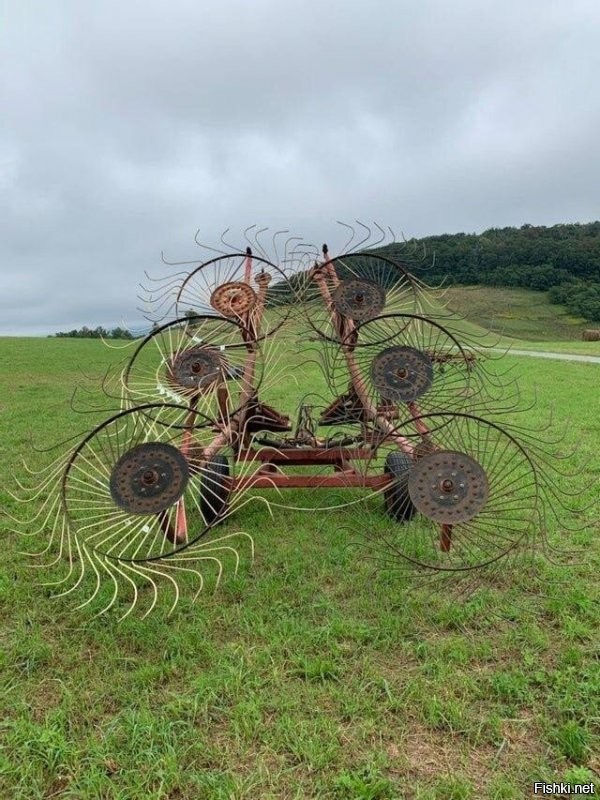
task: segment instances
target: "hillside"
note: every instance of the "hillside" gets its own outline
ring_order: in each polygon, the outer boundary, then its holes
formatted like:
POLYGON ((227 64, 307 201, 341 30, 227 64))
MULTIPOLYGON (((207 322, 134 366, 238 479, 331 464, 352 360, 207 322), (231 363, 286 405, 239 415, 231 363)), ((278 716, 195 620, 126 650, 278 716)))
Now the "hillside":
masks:
MULTIPOLYGON (((550 227, 525 225, 519 228, 492 228, 480 234, 457 233, 426 237, 409 243, 402 248, 402 257, 408 261, 412 272, 430 284, 462 285, 469 286, 477 285, 549 291, 548 298, 552 303, 563 304, 571 315, 593 321, 600 321, 600 221, 583 224, 561 224, 550 227)), ((392 246, 381 251, 399 255, 397 246, 392 246)))
POLYGON ((447 289, 443 295, 444 303, 448 309, 456 312, 478 326, 510 338, 534 342, 580 341, 582 329, 586 326, 582 320, 567 313, 563 307, 551 304, 548 300, 546 294, 538 291, 495 287, 467 286, 455 286, 447 289))

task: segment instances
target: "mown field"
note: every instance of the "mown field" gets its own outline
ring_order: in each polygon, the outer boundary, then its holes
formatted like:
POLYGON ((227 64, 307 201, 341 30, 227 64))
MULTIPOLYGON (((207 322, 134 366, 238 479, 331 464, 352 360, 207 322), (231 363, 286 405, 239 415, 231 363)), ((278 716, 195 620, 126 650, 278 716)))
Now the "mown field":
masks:
MULTIPOLYGON (((120 624, 115 613, 95 618, 89 609, 74 610, 82 596, 54 599, 20 551, 30 547, 11 532, 10 516, 20 511, 8 491, 22 472, 21 459, 40 469, 52 457, 33 448, 47 446, 92 426, 103 415, 75 413, 68 404, 75 382, 98 383, 108 366, 123 354, 90 340, 0 339, 0 519, 3 547, 0 585, 2 648, 0 798, 171 799, 312 798, 457 800, 529 798, 535 780, 600 781, 600 558, 598 506, 583 508, 600 496, 600 366, 509 357, 504 361, 521 380, 524 406, 536 395, 536 405, 522 415, 525 424, 544 427, 552 410, 557 429, 568 428, 557 447, 563 454, 577 447, 561 489, 582 489, 574 534, 550 519, 548 534, 554 544, 580 550, 568 566, 538 559, 496 576, 470 599, 460 600, 440 586, 433 594, 392 570, 382 570, 349 544, 347 528, 336 516, 249 506, 228 524, 253 534, 256 553, 253 563, 245 556, 237 578, 228 569, 216 594, 207 589, 193 605, 187 592, 169 618, 170 596, 146 620, 134 612, 120 624)), ((272 393, 272 399, 292 409, 303 392, 290 381, 272 393)), ((294 366, 292 347, 286 364, 294 366)))
POLYGON ((600 342, 581 342, 582 329, 598 327, 593 324, 569 315, 562 306, 549 303, 546 293, 531 290, 474 286, 457 286, 448 288, 442 295, 447 306, 483 328, 501 335, 508 345, 514 339, 514 347, 532 349, 542 343, 547 351, 600 354, 600 342))

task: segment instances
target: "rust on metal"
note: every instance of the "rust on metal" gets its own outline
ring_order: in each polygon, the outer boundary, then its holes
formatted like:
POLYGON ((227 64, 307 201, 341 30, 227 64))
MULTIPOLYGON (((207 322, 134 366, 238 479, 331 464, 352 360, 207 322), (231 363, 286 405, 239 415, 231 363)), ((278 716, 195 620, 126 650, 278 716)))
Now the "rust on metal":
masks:
POLYGON ((372 319, 381 313, 385 305, 386 296, 383 288, 372 280, 354 278, 341 281, 332 294, 332 305, 338 313, 355 321, 361 322, 372 319))
POLYGON ((166 443, 155 442, 140 444, 125 452, 114 466, 110 476, 110 493, 116 505, 128 513, 146 515, 159 513, 171 506, 180 499, 185 491, 189 478, 189 469, 187 461, 178 448, 166 443))
POLYGON ((224 356, 216 348, 203 345, 197 345, 186 349, 178 353, 167 362, 166 372, 169 383, 175 388, 182 388, 188 390, 204 390, 208 388, 223 375, 226 370, 227 366, 224 356))
POLYGON ((259 461, 282 465, 288 464, 303 465, 334 464, 357 460, 366 460, 372 458, 373 451, 366 448, 315 447, 281 450, 266 447, 256 450, 242 450, 239 456, 241 461, 259 461))
POLYGON ((288 416, 282 414, 272 407, 254 398, 248 402, 245 416, 244 427, 244 433, 251 434, 259 431, 280 432, 286 432, 291 430, 290 420, 288 416))
POLYGON ((445 450, 440 450, 422 457, 417 461, 409 476, 408 487, 411 500, 417 509, 425 516, 441 524, 451 525, 473 519, 485 507, 489 493, 488 480, 484 469, 475 459, 465 453, 445 450))
POLYGON ((251 310, 257 301, 257 296, 251 286, 244 282, 240 281, 235 281, 222 284, 213 291, 210 298, 210 305, 219 313, 226 317, 231 317, 240 318, 251 310))
POLYGON ((383 350, 373 360, 371 367, 371 377, 382 398, 390 403, 411 403, 430 389, 433 382, 433 369, 431 360, 427 354, 411 347, 401 346, 394 346, 383 350))

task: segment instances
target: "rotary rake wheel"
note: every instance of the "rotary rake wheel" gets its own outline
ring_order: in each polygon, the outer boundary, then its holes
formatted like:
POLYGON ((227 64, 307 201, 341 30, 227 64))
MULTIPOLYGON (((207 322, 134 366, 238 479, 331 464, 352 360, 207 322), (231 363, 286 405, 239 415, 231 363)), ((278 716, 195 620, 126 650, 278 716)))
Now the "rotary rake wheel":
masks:
POLYGON ((122 373, 122 381, 128 405, 152 403, 165 398, 174 403, 187 403, 213 420, 226 422, 248 404, 251 398, 256 397, 262 376, 263 364, 259 347, 249 331, 237 321, 213 316, 190 316, 166 324, 153 331, 140 342, 122 373))
POLYGON ((156 606, 160 587, 166 585, 175 593, 171 611, 178 601, 180 582, 188 577, 199 593, 204 585, 206 568, 216 570, 217 584, 223 571, 223 561, 233 559, 236 571, 240 560, 237 545, 253 540, 245 533, 238 531, 215 535, 212 530, 245 503, 244 492, 231 493, 233 482, 247 480, 257 465, 249 463, 240 464, 227 436, 215 428, 211 420, 189 407, 166 403, 142 405, 116 414, 92 430, 69 455, 66 462, 44 479, 46 519, 55 517, 48 545, 43 550, 29 554, 35 558, 44 557, 53 545, 59 550, 56 562, 68 560, 67 575, 47 585, 61 588, 57 596, 68 594, 83 585, 86 571, 96 577, 81 608, 96 599, 106 579, 115 587, 111 597, 98 613, 103 613, 116 604, 123 590, 128 590, 130 602, 121 617, 131 614, 145 585, 151 589, 147 614, 156 606))
POLYGON ((245 254, 237 253, 218 256, 202 264, 188 274, 182 281, 176 293, 175 312, 179 318, 189 314, 217 314, 240 323, 250 332, 253 339, 258 341, 277 332, 294 311, 295 292, 286 273, 282 268, 268 260, 253 254, 249 246, 245 254))
POLYGON ((306 304, 306 314, 309 324, 321 338, 338 344, 347 339, 355 325, 364 323, 385 313, 418 312, 423 299, 424 287, 401 262, 376 253, 362 252, 351 253, 334 258, 329 258, 328 247, 323 245, 323 263, 316 263, 308 275, 304 287, 303 298, 306 304))
POLYGON ((422 570, 465 571, 488 566, 507 557, 530 542, 540 517, 539 475, 534 462, 521 443, 510 433, 499 425, 466 413, 434 413, 425 415, 399 426, 383 438, 377 452, 376 463, 383 466, 390 482, 383 489, 389 516, 402 523, 370 539, 369 546, 386 562, 408 563, 422 570))
POLYGON ((209 516, 202 512, 208 500, 203 482, 212 456, 226 448, 227 441, 214 432, 212 421, 195 411, 171 404, 141 405, 111 417, 88 434, 70 456, 62 477, 61 486, 62 502, 71 531, 78 536, 79 544, 103 556, 121 561, 143 562, 167 556, 204 536, 213 522, 226 511, 226 504, 209 516))
POLYGON ((350 390, 358 397, 365 416, 375 422, 381 418, 392 420, 415 417, 434 411, 471 409, 482 397, 482 388, 473 367, 471 353, 463 349, 458 339, 439 323, 422 316, 411 314, 382 315, 354 327, 338 348, 331 348, 329 378, 330 389, 341 395, 350 375, 350 390))

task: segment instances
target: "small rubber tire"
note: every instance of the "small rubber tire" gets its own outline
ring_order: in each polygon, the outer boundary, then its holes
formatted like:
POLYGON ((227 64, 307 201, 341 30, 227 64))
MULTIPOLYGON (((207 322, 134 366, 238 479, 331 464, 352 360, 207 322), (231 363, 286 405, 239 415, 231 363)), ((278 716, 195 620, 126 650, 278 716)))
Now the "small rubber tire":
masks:
POLYGON ((402 452, 394 452, 387 455, 384 468, 384 474, 393 476, 394 480, 384 489, 384 497, 386 513, 397 522, 406 522, 413 518, 417 511, 411 500, 408 488, 409 471, 413 463, 411 457, 402 452))
POLYGON ((217 454, 201 469, 203 475, 200 486, 200 509, 207 525, 212 525, 220 520, 227 508, 230 492, 229 480, 230 470, 229 461, 225 455, 217 454))

